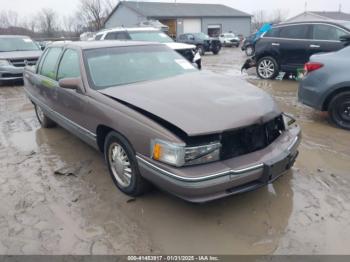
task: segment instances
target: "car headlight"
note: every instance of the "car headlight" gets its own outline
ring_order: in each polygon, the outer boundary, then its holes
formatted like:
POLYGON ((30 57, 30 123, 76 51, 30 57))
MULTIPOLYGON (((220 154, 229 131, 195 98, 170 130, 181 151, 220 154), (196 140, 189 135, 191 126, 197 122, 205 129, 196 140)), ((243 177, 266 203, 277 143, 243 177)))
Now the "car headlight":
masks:
POLYGON ((157 139, 151 141, 151 155, 152 159, 168 164, 179 167, 193 165, 208 163, 216 161, 220 159, 220 152, 221 146, 220 142, 214 142, 206 145, 194 146, 189 147, 184 144, 178 144, 172 143, 157 139))
POLYGON ((296 123, 296 121, 292 116, 285 113, 283 113, 283 118, 285 129, 287 130, 293 127, 296 123))
POLYGON ((7 60, 0 60, 0 66, 6 66, 10 65, 9 61, 7 60))

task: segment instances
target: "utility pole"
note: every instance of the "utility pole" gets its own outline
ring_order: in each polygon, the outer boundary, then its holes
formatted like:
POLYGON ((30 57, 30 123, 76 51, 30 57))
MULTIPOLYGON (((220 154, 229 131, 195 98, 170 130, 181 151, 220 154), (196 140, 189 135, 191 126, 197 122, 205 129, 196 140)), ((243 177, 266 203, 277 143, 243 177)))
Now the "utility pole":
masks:
POLYGON ((307 1, 305 1, 305 9, 304 11, 306 14, 307 10, 307 1))
POLYGON ((339 14, 342 10, 342 6, 343 5, 339 4, 339 14))

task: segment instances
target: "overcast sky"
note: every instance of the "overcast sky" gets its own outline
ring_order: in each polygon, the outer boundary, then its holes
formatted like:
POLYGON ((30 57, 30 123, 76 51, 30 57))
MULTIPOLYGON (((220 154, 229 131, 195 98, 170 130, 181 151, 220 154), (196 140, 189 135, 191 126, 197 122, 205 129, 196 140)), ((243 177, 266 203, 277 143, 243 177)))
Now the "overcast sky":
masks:
MULTIPOLYGON (((338 11, 341 4, 342 8, 342 11, 350 13, 350 0, 307 0, 309 1, 301 0, 177 0, 177 2, 213 3, 218 3, 225 4, 240 10, 250 13, 252 13, 257 10, 265 10, 270 11, 276 9, 283 9, 288 10, 288 16, 292 16, 302 12, 305 10, 305 2, 307 2, 307 9, 311 11, 338 11)), ((52 8, 62 15, 68 15, 73 14, 78 6, 79 0, 0 0, 0 10, 9 9, 17 11, 20 16, 27 16, 36 12, 42 8, 52 8)), ((169 0, 153 0, 155 1, 170 2, 169 0)), ((115 0, 116 4, 119 1, 115 0)))

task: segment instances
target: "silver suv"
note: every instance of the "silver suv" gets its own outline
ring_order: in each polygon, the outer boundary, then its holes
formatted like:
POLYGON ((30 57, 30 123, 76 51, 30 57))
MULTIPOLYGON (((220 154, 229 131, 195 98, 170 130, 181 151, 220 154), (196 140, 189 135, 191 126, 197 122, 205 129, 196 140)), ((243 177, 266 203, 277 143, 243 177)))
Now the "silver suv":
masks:
POLYGON ((23 78, 23 73, 25 65, 35 65, 42 52, 38 45, 35 44, 33 40, 26 36, 2 35, 4 36, 0 36, 0 81, 13 80, 19 80, 23 78))

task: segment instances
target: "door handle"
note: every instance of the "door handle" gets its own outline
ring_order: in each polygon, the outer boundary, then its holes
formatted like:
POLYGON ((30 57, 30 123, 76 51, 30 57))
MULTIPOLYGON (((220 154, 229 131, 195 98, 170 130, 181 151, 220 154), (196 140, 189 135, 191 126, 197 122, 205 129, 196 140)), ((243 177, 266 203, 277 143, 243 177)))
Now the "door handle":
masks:
POLYGON ((320 48, 320 46, 319 45, 315 45, 311 44, 310 47, 311 48, 320 48))
POLYGON ((272 43, 272 46, 280 46, 280 43, 272 43))

